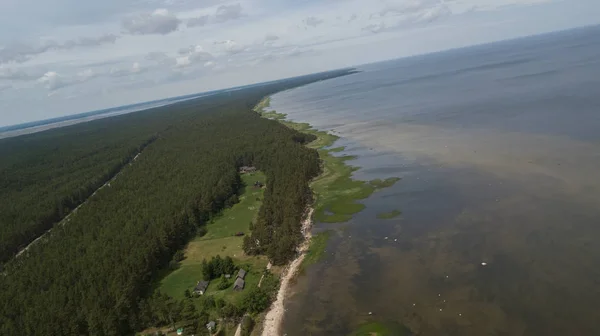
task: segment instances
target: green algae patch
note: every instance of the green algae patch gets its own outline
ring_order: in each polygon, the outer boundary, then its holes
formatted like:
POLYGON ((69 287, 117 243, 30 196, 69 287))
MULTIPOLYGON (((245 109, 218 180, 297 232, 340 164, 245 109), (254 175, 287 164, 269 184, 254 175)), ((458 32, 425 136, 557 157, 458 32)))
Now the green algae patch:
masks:
POLYGON ((362 325, 355 331, 347 336, 408 336, 412 335, 411 331, 403 325, 393 322, 369 322, 362 325))
POLYGON ((328 150, 328 151, 333 153, 340 152, 344 151, 346 148, 345 146, 339 146, 341 147, 337 147, 329 149, 328 150))
POLYGON ((391 177, 383 180, 381 179, 376 179, 369 181, 370 184, 376 188, 379 189, 385 188, 393 186, 396 182, 400 180, 400 178, 396 177, 391 177))
POLYGON ((331 231, 325 231, 317 234, 312 237, 310 243, 309 248, 305 257, 301 265, 300 270, 302 273, 309 266, 314 264, 321 260, 325 255, 325 249, 330 236, 331 236, 331 231))
POLYGON ((377 215, 377 218, 380 219, 392 219, 402 214, 402 212, 398 210, 394 210, 390 212, 381 213, 377 215))

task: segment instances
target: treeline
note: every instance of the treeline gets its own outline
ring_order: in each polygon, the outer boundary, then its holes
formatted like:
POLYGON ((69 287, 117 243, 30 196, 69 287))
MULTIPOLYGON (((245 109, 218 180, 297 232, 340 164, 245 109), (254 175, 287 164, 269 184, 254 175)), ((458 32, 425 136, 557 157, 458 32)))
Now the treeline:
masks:
MULTIPOLYGON (((160 269, 168 266, 175 253, 213 216, 233 202, 241 183, 237 167, 252 164, 267 174, 267 186, 264 201, 252 235, 245 244, 249 252, 266 254, 276 263, 282 263, 292 257, 300 235, 299 222, 310 195, 307 182, 320 171, 317 152, 301 144, 312 139, 273 121, 263 119, 250 110, 261 98, 278 90, 345 73, 337 72, 293 79, 192 100, 149 112, 133 114, 119 121, 143 129, 155 129, 157 136, 133 165, 124 167, 118 180, 100 191, 70 217, 66 225, 56 227, 42 243, 34 245, 27 254, 6 264, 0 280, 0 333, 30 335, 123 335, 149 326, 146 309, 152 282, 160 269)), ((77 142, 77 132, 72 132, 69 141, 77 142)), ((95 127, 84 123, 73 127, 95 127)), ((39 180, 40 185, 50 182, 39 180)))
POLYGON ((156 139, 157 125, 148 124, 141 128, 127 122, 130 116, 122 116, 74 126, 56 129, 34 134, 0 140, 0 240, 0 264, 10 259, 19 251, 56 224, 83 202, 94 192, 112 178, 145 147, 156 139))

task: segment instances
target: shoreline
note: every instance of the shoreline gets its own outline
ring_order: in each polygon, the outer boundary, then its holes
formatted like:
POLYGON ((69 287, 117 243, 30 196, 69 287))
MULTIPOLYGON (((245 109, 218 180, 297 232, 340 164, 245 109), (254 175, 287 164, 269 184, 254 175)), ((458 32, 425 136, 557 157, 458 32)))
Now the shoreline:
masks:
POLYGON ((302 223, 302 232, 304 239, 297 249, 298 255, 295 259, 290 262, 281 275, 280 284, 275 301, 271 305, 265 316, 263 323, 262 336, 275 336, 281 334, 281 329, 286 310, 285 307, 285 301, 287 297, 292 280, 299 270, 306 256, 311 240, 312 235, 311 231, 312 225, 312 216, 315 208, 312 205, 308 207, 307 213, 302 223))
MULTIPOLYGON (((279 287, 276 298, 267 311, 262 323, 262 332, 258 335, 267 336, 282 336, 281 330, 286 311, 285 306, 285 301, 288 297, 292 279, 306 266, 305 258, 311 250, 313 239, 311 230, 313 222, 332 223, 346 222, 351 219, 353 215, 364 209, 364 204, 357 201, 365 199, 377 191, 394 185, 400 178, 393 177, 383 180, 379 179, 368 181, 354 180, 351 175, 359 168, 346 163, 355 156, 347 155, 336 156, 332 154, 344 151, 345 147, 331 148, 340 137, 327 131, 315 129, 309 123, 295 122, 287 119, 287 115, 273 110, 269 110, 271 97, 267 96, 254 107, 254 111, 263 118, 276 121, 287 127, 294 129, 302 133, 315 135, 316 139, 304 145, 317 151, 322 164, 322 172, 311 181, 309 186, 314 197, 313 202, 307 206, 307 214, 302 221, 302 232, 304 240, 297 248, 298 256, 287 265, 281 275, 279 287)), ((311 264, 317 262, 321 258, 317 257, 310 260, 311 264)))

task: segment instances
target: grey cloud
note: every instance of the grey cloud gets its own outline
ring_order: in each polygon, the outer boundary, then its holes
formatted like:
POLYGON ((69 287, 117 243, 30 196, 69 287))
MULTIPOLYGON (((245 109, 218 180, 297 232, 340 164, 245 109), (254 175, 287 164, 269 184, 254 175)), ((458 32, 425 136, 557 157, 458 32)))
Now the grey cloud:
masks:
POLYGON ((426 11, 420 15, 419 20, 420 21, 427 22, 431 22, 436 20, 442 17, 451 15, 453 13, 452 12, 449 7, 445 5, 441 5, 441 6, 436 7, 426 11))
POLYGON ((265 37, 265 41, 274 41, 279 40, 279 36, 271 34, 267 34, 265 37))
POLYGON ((378 23, 376 24, 371 24, 366 26, 361 29, 364 31, 368 31, 374 33, 378 33, 385 29, 385 24, 383 23, 378 23))
POLYGON ((150 52, 145 56, 145 60, 153 62, 155 62, 160 65, 170 65, 174 64, 174 60, 165 53, 163 52, 150 52))
POLYGON ((181 21, 174 15, 170 13, 165 9, 158 9, 151 13, 140 14, 140 15, 127 18, 122 22, 122 26, 125 32, 136 35, 148 35, 152 34, 165 35, 177 30, 181 21))
POLYGON ((220 45, 223 47, 224 51, 230 54, 236 54, 242 52, 247 49, 245 47, 232 40, 226 40, 222 41, 217 41, 213 44, 220 45))
POLYGON ((196 27, 203 26, 207 24, 209 20, 209 16, 208 15, 204 15, 204 16, 197 17, 189 19, 186 22, 187 27, 196 27))
POLYGON ((67 41, 60 46, 60 48, 65 49, 69 49, 77 47, 87 47, 96 46, 104 44, 114 44, 118 37, 112 34, 108 34, 97 37, 89 38, 91 37, 83 37, 73 40, 67 41))
POLYGON ((0 84, 0 92, 2 92, 11 88, 11 86, 10 85, 0 84))
POLYGON ((4 68, 0 67, 0 80, 13 80, 11 81, 20 80, 31 80, 36 79, 40 77, 40 73, 35 74, 35 73, 28 72, 21 70, 16 70, 8 68, 4 68))
POLYGON ((216 22, 223 22, 240 18, 243 14, 242 11, 242 7, 240 3, 233 5, 222 5, 218 7, 215 14, 215 18, 216 22))
POLYGON ((135 62, 128 68, 112 68, 108 74, 112 77, 123 77, 135 74, 138 74, 146 71, 147 69, 140 66, 139 62, 135 62))
POLYGON ((307 17, 303 22, 308 26, 315 27, 320 24, 323 23, 323 20, 315 17, 313 16, 309 17, 307 17))
POLYGON ((83 37, 76 39, 66 41, 62 43, 54 41, 47 41, 37 46, 20 43, 7 46, 0 49, 0 63, 7 63, 12 62, 21 63, 26 61, 37 55, 50 51, 57 50, 68 50, 81 47, 90 47, 113 43, 117 40, 118 36, 110 34, 94 37, 83 37))
POLYGON ((199 46, 189 46, 191 47, 180 49, 179 54, 184 56, 177 57, 175 60, 177 67, 187 67, 196 64, 214 60, 214 56, 210 53, 206 52, 199 46))

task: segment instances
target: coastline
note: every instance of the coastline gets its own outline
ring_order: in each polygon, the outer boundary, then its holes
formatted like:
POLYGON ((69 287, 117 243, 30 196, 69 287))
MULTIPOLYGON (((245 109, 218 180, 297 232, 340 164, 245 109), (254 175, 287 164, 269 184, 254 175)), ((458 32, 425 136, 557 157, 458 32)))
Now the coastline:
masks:
POLYGON ((288 289, 290 286, 292 280, 299 270, 305 258, 311 241, 312 215, 314 211, 313 207, 309 206, 307 213, 302 223, 302 231, 304 239, 298 248, 298 256, 290 262, 281 275, 280 286, 277 293, 276 299, 271 305, 265 316, 261 336, 273 336, 281 334, 281 328, 285 312, 285 300, 288 294, 288 289))
POLYGON ((338 223, 345 222, 351 219, 353 215, 363 210, 365 205, 356 201, 368 198, 374 192, 394 185, 401 178, 393 177, 384 180, 362 181, 352 179, 352 175, 359 167, 349 165, 347 161, 356 158, 349 155, 333 156, 334 153, 344 152, 345 147, 332 147, 339 137, 331 133, 312 128, 310 124, 289 121, 286 114, 280 113, 273 110, 267 111, 270 106, 270 96, 260 101, 253 110, 262 117, 276 121, 288 127, 303 133, 315 135, 316 139, 305 146, 317 150, 322 164, 322 172, 310 182, 310 188, 314 197, 313 203, 307 206, 307 213, 302 222, 303 241, 297 248, 298 255, 285 268, 281 275, 280 284, 275 300, 268 309, 262 323, 261 336, 279 336, 285 315, 285 301, 290 293, 291 282, 298 273, 303 271, 309 265, 319 261, 323 255, 318 249, 324 250, 325 246, 313 246, 313 236, 311 230, 315 220, 324 223, 338 223), (312 254, 310 260, 306 259, 308 253, 312 254))

